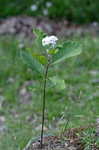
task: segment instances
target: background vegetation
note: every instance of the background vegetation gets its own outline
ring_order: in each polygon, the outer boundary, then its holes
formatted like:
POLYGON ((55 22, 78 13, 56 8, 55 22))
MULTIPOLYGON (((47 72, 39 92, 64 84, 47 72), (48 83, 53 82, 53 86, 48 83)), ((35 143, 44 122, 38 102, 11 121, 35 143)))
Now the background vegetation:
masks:
POLYGON ((23 15, 40 16, 45 16, 43 15, 50 17, 48 18, 60 19, 65 18, 68 20, 73 21, 77 23, 86 23, 95 21, 99 21, 99 14, 98 16, 99 10, 99 2, 98 0, 94 0, 94 3, 93 0, 82 0, 84 1, 78 0, 47 0, 49 1, 45 0, 12 0, 0 0, 0 16, 1 18, 10 16, 23 15))

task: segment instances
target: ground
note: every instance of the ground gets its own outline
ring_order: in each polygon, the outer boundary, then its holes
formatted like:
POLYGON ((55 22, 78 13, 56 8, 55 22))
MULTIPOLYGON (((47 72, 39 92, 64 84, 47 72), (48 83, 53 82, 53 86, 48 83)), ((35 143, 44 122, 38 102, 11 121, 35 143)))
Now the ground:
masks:
POLYGON ((82 150, 87 149, 94 150, 98 150, 99 148, 97 141, 99 137, 98 137, 99 135, 96 134, 97 127, 98 126, 94 124, 92 125, 80 128, 75 128, 69 129, 59 136, 45 136, 43 140, 43 144, 42 149, 40 143, 40 139, 33 140, 33 139, 28 143, 24 150, 41 150, 39 149, 46 150, 82 150), (88 136, 88 132, 90 133, 88 136), (89 135, 90 137, 90 138, 88 137, 89 135), (89 140, 89 141, 86 140, 90 139, 89 140), (85 136, 86 134, 86 138, 85 136))
POLYGON ((99 23, 97 22, 93 22, 89 24, 87 24, 81 25, 72 23, 67 20, 63 20, 59 21, 51 20, 47 18, 41 17, 35 18, 27 16, 16 16, 18 17, 13 17, 2 20, 0 20, 0 35, 8 35, 6 34, 15 35, 21 35, 21 37, 25 37, 33 38, 33 29, 36 28, 40 28, 44 30, 46 32, 50 34, 54 34, 58 36, 59 37, 67 37, 74 36, 75 34, 79 36, 83 36, 87 34, 93 36, 97 36, 99 32, 99 23))

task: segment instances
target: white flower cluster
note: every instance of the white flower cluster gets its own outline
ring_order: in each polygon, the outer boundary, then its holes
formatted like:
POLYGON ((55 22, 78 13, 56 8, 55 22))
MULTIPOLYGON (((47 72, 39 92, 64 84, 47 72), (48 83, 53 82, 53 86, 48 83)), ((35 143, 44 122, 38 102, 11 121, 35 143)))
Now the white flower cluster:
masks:
POLYGON ((38 8, 36 4, 35 4, 30 7, 31 11, 36 11, 38 8))
POLYGON ((43 13, 46 17, 48 14, 48 9, 44 9, 43 12, 43 13))
POLYGON ((50 36, 46 36, 46 37, 42 39, 42 45, 44 46, 51 45, 53 48, 56 44, 56 41, 59 39, 55 36, 54 35, 50 36))
POLYGON ((49 0, 47 3, 46 1, 46 7, 48 7, 48 8, 52 6, 52 4, 49 0))

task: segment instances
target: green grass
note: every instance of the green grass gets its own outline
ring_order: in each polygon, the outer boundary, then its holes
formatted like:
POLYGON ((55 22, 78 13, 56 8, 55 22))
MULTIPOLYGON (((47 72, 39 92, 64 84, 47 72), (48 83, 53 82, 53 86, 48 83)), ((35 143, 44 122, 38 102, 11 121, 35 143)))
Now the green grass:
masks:
MULTIPOLYGON (((3 96, 4 98, 2 107, 0 107, 0 116, 5 116, 6 120, 5 123, 7 128, 6 132, 0 134, 0 150, 22 150, 28 141, 32 137, 36 137, 40 135, 39 127, 41 124, 42 90, 42 82, 38 74, 31 72, 23 62, 20 56, 20 51, 18 47, 18 42, 17 38, 11 37, 1 37, 0 40, 0 96, 3 96), (34 83, 30 86, 25 87, 28 92, 32 93, 32 97, 29 103, 24 103, 20 101, 20 97, 19 95, 20 91, 23 86, 27 81, 31 81, 34 83)), ((57 134, 61 132, 66 124, 69 117, 69 124, 66 128, 83 126, 95 122, 96 118, 99 117, 99 83, 94 81, 99 80, 99 38, 84 37, 79 39, 83 46, 83 53, 79 56, 72 59, 69 59, 65 62, 59 65, 54 67, 50 70, 49 74, 57 75, 65 80, 66 86, 64 90, 60 91, 58 87, 47 88, 46 116, 46 120, 45 125, 47 129, 46 133, 52 133, 57 134)), ((29 47, 29 42, 26 41, 26 46, 29 47)), ((35 45, 33 45, 33 49, 35 50, 35 45)))

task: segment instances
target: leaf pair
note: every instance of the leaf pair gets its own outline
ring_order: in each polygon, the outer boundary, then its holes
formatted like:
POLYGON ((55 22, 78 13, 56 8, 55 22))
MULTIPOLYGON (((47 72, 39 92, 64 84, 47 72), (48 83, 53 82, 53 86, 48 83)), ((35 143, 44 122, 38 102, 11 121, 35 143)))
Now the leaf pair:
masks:
MULTIPOLYGON (((65 42, 62 47, 59 48, 58 52, 52 55, 52 63, 51 61, 52 65, 54 65, 60 63, 68 58, 78 55, 81 53, 81 48, 82 50, 81 46, 78 42, 74 42, 68 41, 69 42, 65 42)), ((47 58, 45 56, 34 53, 31 54, 30 52, 22 51, 21 52, 21 56, 23 57, 24 61, 29 67, 37 72, 41 73, 41 75, 44 71, 44 64, 47 64, 47 58)))
MULTIPOLYGON (((57 48, 55 49, 57 50, 54 50, 52 49, 49 54, 51 53, 52 57, 52 63, 53 65, 59 63, 60 63, 66 59, 80 54, 82 50, 81 43, 80 43, 76 41, 67 41, 62 44, 64 45, 62 45, 57 48)), ((41 44, 42 38, 44 38, 45 35, 46 37, 46 32, 45 34, 42 30, 37 29, 33 30, 33 31, 36 36, 36 38, 40 40, 40 43, 37 44, 41 44)), ((43 59, 45 59, 44 57, 43 59)))

